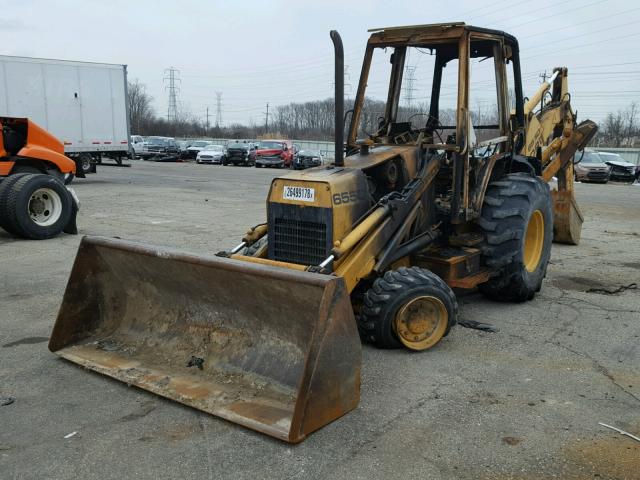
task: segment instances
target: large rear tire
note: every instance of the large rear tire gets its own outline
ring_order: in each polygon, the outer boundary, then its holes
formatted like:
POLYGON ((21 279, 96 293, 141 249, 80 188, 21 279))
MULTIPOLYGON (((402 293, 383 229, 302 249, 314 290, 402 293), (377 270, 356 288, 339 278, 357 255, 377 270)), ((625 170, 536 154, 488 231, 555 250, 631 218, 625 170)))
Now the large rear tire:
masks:
POLYGON ((3 189, 0 204, 0 217, 6 225, 4 228, 15 235, 37 240, 48 239, 59 235, 68 223, 73 211, 73 201, 66 188, 61 181, 49 175, 37 174, 26 174, 15 180, 7 190, 3 189))
POLYGON ((13 229, 12 225, 9 221, 9 216, 7 212, 7 204, 9 196, 9 192, 14 183, 15 183, 21 178, 30 174, 26 173, 17 173, 4 178, 0 183, 0 227, 2 228, 12 235, 19 235, 19 232, 13 229))
POLYGON ((361 312, 358 318, 358 326, 362 339, 380 348, 398 348, 403 346, 412 350, 425 350, 433 346, 446 336, 457 321, 458 307, 455 295, 449 286, 439 277, 428 270, 417 267, 402 267, 396 270, 387 271, 384 276, 375 280, 371 289, 366 292, 361 312))
POLYGON ((527 174, 518 173, 508 175, 490 184, 487 189, 481 214, 478 223, 485 233, 485 240, 482 246, 483 263, 495 271, 495 275, 489 281, 479 286, 479 290, 488 297, 495 300, 521 302, 532 299, 540 289, 547 270, 553 236, 553 224, 552 201, 548 184, 541 179, 527 174))

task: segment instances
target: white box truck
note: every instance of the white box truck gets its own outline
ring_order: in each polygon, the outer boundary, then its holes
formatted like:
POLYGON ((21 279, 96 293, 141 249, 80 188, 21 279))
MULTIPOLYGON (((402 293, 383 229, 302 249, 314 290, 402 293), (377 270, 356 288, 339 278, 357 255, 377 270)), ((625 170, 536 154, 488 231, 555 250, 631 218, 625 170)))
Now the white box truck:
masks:
POLYGON ((119 166, 129 166, 121 161, 129 155, 130 143, 127 106, 127 74, 126 65, 8 56, 0 55, 0 116, 28 118, 56 136, 64 144, 65 154, 76 162, 78 175, 95 172, 95 165, 101 163, 104 157, 114 159, 119 166))

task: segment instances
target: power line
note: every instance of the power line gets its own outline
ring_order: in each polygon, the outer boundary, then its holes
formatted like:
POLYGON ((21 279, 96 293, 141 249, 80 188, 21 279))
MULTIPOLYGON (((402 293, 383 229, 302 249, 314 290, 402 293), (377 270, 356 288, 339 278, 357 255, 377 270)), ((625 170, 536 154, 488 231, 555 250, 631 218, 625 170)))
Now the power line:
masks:
MULTIPOLYGON (((547 19, 548 18, 555 17, 557 18, 566 13, 575 13, 575 8, 565 10, 561 12, 557 12, 543 17, 538 17, 528 21, 513 25, 512 25, 507 28, 511 29, 532 23, 547 19)), ((588 7, 596 5, 608 0, 599 0, 585 5, 581 5, 580 8, 583 11, 588 7)))
MULTIPOLYGON (((600 45, 606 42, 632 37, 640 35, 640 31, 635 33, 629 34, 600 40, 595 42, 585 43, 573 46, 566 47, 562 46, 562 52, 573 49, 596 45, 600 45)), ((550 52, 557 52, 558 50, 557 48, 553 48, 553 49, 539 53, 535 55, 525 57, 524 60, 526 60, 544 55, 546 55, 550 52)))
MULTIPOLYGON (((492 11, 486 11, 483 13, 469 17, 464 16, 469 20, 473 20, 474 21, 482 17, 490 16, 504 11, 507 9, 504 7, 495 9, 492 11)), ((528 3, 528 0, 522 0, 518 2, 508 5, 508 9, 512 11, 514 7, 518 6, 524 3, 528 3)))
POLYGON ((617 30, 618 29, 630 25, 637 25, 638 21, 634 21, 628 23, 615 25, 602 29, 588 32, 583 34, 575 35, 570 36, 547 42, 537 44, 528 50, 536 49, 551 44, 557 44, 572 40, 578 38, 586 36, 590 36, 594 34, 606 31, 610 31, 613 29, 617 30))
MULTIPOLYGON (((583 25, 594 22, 600 22, 607 19, 621 15, 629 13, 640 10, 640 7, 634 8, 603 17, 597 17, 590 20, 585 21, 577 23, 571 25, 571 27, 575 27, 583 25)), ((537 32, 533 34, 517 38, 520 40, 530 38, 549 33, 554 33, 558 31, 556 27, 555 29, 546 30, 541 32, 537 32)), ((614 29, 615 27, 609 27, 614 29)))

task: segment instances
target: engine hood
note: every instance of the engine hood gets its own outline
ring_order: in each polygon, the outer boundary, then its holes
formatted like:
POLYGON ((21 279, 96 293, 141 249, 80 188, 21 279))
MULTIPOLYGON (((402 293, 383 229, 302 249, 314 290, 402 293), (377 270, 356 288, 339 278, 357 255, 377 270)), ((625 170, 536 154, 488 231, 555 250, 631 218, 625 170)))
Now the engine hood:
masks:
POLYGON ((257 152, 258 155, 267 156, 279 155, 283 153, 283 149, 258 149, 257 152))
POLYGON ((605 162, 607 165, 623 167, 628 168, 626 167, 631 167, 635 168, 637 166, 634 164, 629 162, 621 161, 607 161, 605 162))
POLYGON ((575 165, 576 168, 591 169, 608 169, 609 167, 606 163, 602 162, 594 163, 584 163, 580 162, 575 165))

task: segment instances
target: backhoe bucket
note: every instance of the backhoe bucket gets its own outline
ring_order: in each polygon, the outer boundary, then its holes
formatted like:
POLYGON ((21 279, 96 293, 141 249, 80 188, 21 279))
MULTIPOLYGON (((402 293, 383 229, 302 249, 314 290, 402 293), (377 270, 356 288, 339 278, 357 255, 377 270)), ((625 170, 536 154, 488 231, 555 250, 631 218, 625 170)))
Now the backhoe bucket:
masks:
POLYGON ((359 403, 361 346, 348 293, 341 278, 215 257, 203 257, 112 239, 86 236, 81 242, 48 347, 61 357, 93 370, 288 442, 300 442, 307 435, 355 408, 359 403))
POLYGON ((559 243, 578 245, 580 240, 583 221, 583 216, 577 204, 573 191, 565 190, 551 190, 553 204, 554 222, 553 230, 554 234, 553 241, 559 243))

